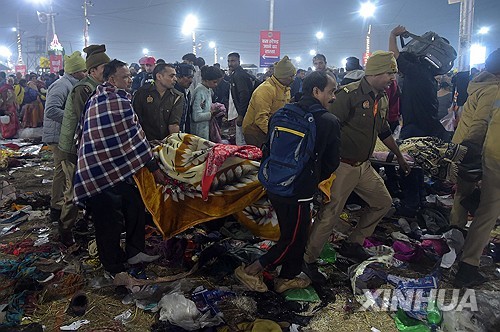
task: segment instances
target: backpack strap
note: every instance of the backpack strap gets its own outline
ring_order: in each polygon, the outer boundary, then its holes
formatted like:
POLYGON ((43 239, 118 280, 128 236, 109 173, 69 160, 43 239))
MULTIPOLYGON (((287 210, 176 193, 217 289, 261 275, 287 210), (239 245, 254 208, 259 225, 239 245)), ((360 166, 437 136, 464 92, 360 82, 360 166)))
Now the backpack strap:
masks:
POLYGON ((297 104, 299 103, 287 103, 289 104, 285 104, 283 108, 294 112, 295 113, 303 115, 305 114, 304 110, 297 104))
POLYGON ((308 112, 312 113, 327 112, 327 110, 322 106, 324 105, 318 104, 314 104, 309 107, 308 112))

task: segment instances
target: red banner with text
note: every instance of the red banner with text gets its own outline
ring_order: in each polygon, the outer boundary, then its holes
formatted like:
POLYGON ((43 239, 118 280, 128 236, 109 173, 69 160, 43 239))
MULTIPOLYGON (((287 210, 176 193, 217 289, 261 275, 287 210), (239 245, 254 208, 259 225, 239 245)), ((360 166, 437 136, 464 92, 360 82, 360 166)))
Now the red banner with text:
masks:
POLYGON ((276 62, 280 60, 280 31, 260 31, 260 67, 268 67, 276 62))
POLYGON ((59 70, 63 69, 63 60, 62 55, 50 55, 50 73, 56 73, 56 75, 59 71, 59 70))

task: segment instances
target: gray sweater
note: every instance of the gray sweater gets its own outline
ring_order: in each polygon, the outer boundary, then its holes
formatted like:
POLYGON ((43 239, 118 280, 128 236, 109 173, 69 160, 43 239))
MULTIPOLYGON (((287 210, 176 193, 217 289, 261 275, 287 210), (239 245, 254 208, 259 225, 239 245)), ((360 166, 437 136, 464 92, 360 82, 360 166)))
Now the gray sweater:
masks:
POLYGON ((78 81, 79 80, 67 73, 50 85, 47 91, 43 125, 43 134, 42 139, 44 143, 51 144, 58 144, 59 139, 66 100, 71 90, 78 81))

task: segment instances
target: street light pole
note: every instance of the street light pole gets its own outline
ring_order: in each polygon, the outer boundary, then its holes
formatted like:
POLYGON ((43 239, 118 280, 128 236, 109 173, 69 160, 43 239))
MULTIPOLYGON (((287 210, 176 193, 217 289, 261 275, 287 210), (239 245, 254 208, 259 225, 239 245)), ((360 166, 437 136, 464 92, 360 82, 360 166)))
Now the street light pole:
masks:
POLYGON ((458 61, 458 71, 468 71, 470 66, 470 50, 472 42, 472 31, 474 12, 474 0, 462 0, 460 4, 460 15, 459 38, 458 61))
POLYGON ((365 23, 367 23, 368 21, 368 28, 366 36, 365 52, 363 56, 363 65, 366 66, 366 64, 367 60, 370 55, 370 49, 371 29, 372 25, 369 23, 370 18, 374 15, 376 8, 374 4, 369 1, 362 4, 361 5, 360 11, 359 11, 361 16, 365 19, 365 23))
POLYGON ((212 42, 209 43, 209 47, 212 48, 213 48, 214 52, 214 64, 218 62, 218 54, 217 47, 216 43, 212 41, 212 42))
POLYGON ((365 55, 363 59, 363 65, 366 66, 366 64, 367 60, 370 55, 370 47, 371 29, 371 24, 369 24, 368 27, 367 35, 366 36, 366 40, 365 55))
POLYGON ((191 34, 192 42, 192 52, 195 56, 196 54, 196 33, 195 31, 198 25, 198 21, 197 17, 191 14, 186 17, 182 29, 183 34, 187 36, 187 35, 191 34))
POLYGON ((83 8, 84 10, 84 47, 87 47, 89 43, 89 30, 90 22, 88 18, 88 15, 87 6, 93 6, 93 3, 89 0, 84 0, 83 8))
POLYGON ((196 33, 194 29, 193 28, 192 35, 192 52, 195 56, 196 54, 196 33))
POLYGON ((272 31, 273 31, 274 25, 274 0, 269 0, 270 2, 270 13, 269 26, 269 30, 272 31))
POLYGON ((17 41, 18 56, 17 63, 18 65, 22 65, 23 63, 22 56, 22 52, 21 35, 19 19, 19 12, 17 12, 17 38, 16 43, 17 41))

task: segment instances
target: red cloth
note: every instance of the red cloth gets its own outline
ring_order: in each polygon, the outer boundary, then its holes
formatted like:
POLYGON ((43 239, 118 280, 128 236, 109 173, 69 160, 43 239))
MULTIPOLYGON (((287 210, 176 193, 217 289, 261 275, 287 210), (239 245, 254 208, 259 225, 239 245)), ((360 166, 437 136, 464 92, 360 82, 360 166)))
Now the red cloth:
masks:
POLYGON ((393 81, 389 87, 385 89, 386 92, 388 96, 389 102, 389 108, 388 121, 389 123, 394 122, 399 120, 400 114, 400 93, 398 85, 396 81, 393 81))
POLYGON ((242 146, 222 144, 217 144, 212 147, 208 154, 206 161, 206 166, 202 180, 202 196, 203 200, 207 200, 209 191, 214 178, 220 167, 228 158, 233 156, 250 160, 260 160, 262 157, 262 152, 258 147, 247 145, 242 146))

